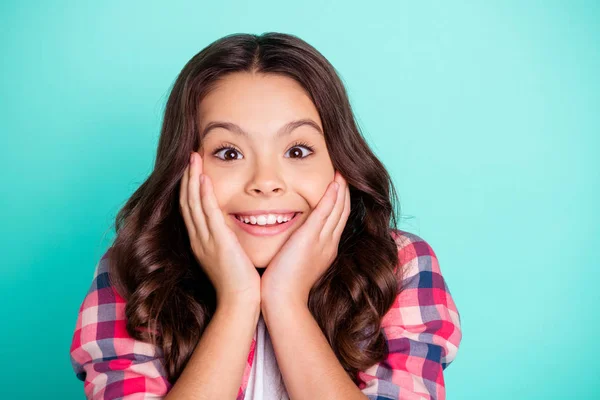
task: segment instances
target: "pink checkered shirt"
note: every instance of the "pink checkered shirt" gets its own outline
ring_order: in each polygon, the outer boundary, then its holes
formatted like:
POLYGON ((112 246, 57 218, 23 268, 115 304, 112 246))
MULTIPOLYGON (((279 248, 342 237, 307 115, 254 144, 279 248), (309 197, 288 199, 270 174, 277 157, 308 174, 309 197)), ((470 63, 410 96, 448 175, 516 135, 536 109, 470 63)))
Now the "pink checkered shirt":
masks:
MULTIPOLYGON (((397 399, 410 400, 436 399, 442 400, 446 397, 443 370, 455 359, 462 336, 460 325, 460 316, 443 277, 434 251, 424 240, 414 234, 399 230, 391 230, 392 235, 398 246, 399 266, 407 270, 403 282, 399 282, 404 289, 399 293, 390 309, 383 317, 381 326, 387 341, 389 353, 384 360, 357 374, 360 390, 371 400, 397 399)), ((162 399, 172 387, 172 383, 168 382, 163 364, 163 355, 160 348, 134 339, 126 332, 125 301, 109 283, 106 253, 96 266, 92 284, 80 307, 70 350, 72 366, 76 375, 84 384, 84 391, 87 399, 162 399)), ((256 332, 249 351, 245 369, 236 400, 243 400, 252 366, 256 341, 256 332)))

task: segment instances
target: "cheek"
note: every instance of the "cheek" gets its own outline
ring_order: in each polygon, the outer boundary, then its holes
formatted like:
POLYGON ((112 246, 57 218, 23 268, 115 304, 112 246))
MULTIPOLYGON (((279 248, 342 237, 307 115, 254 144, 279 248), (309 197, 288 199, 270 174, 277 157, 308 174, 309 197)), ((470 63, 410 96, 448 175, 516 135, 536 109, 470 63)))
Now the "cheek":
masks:
POLYGON ((309 168, 294 171, 295 176, 290 180, 293 182, 293 190, 303 197, 308 204, 311 211, 316 208, 321 199, 325 193, 329 184, 333 181, 336 172, 330 162, 321 162, 311 166, 309 168))
POLYGON ((228 205, 234 197, 237 191, 238 191, 237 186, 223 177, 210 176, 213 184, 213 193, 215 197, 220 208, 225 212, 228 205))
POLYGON ((296 190, 307 202, 311 210, 316 208, 325 192, 330 181, 325 180, 321 177, 317 180, 312 182, 308 181, 303 184, 298 186, 296 190))

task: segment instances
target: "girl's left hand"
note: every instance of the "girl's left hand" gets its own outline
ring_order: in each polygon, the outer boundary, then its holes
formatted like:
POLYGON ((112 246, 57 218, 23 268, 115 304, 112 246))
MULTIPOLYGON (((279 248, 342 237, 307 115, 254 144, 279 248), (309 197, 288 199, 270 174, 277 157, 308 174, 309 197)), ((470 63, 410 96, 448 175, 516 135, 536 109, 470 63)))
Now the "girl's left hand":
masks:
POLYGON ((302 225, 290 237, 268 265, 261 279, 261 297, 264 301, 292 301, 307 304, 310 290, 319 278, 325 273, 337 256, 340 238, 345 226, 351 209, 349 188, 345 179, 336 170, 334 180, 330 184, 316 207, 302 225), (334 185, 337 181, 339 188, 336 193, 334 185))

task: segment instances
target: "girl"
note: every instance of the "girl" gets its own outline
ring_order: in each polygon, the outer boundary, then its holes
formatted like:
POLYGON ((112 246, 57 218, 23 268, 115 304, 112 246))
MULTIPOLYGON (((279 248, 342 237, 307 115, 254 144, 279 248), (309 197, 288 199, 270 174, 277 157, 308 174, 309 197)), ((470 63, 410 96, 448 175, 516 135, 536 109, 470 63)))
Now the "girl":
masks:
POLYGON ((431 247, 418 236, 396 229, 395 191, 386 169, 368 147, 355 122, 346 92, 334 68, 317 50, 292 34, 229 35, 209 45, 186 64, 173 86, 166 107, 154 170, 116 216, 116 238, 96 267, 93 283, 81 306, 70 352, 73 367, 89 399, 144 398, 185 399, 445 399, 443 371, 455 357, 461 338, 459 315, 431 247))

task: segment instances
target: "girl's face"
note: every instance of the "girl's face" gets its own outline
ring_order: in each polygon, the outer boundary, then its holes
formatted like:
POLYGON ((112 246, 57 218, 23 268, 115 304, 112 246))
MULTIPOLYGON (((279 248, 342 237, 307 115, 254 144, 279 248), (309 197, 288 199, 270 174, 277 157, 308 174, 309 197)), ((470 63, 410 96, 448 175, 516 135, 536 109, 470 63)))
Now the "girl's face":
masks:
POLYGON ((199 151, 203 161, 203 172, 210 177, 214 185, 215 195, 229 228, 236 234, 243 248, 257 268, 265 268, 277 252, 293 232, 301 226, 321 199, 328 185, 334 178, 334 169, 325 143, 320 117, 312 101, 299 84, 292 79, 281 75, 267 74, 234 73, 225 77, 214 90, 205 97, 200 104, 199 123, 202 141, 199 151), (239 226, 234 216, 239 213, 252 213, 258 210, 288 210, 302 212, 288 230, 272 236, 259 236, 249 233, 239 226), (239 128, 219 126, 203 132, 216 122, 235 123, 239 128), (283 129, 288 123, 300 120, 310 121, 285 131, 283 129), (223 145, 229 148, 219 150, 223 145))

